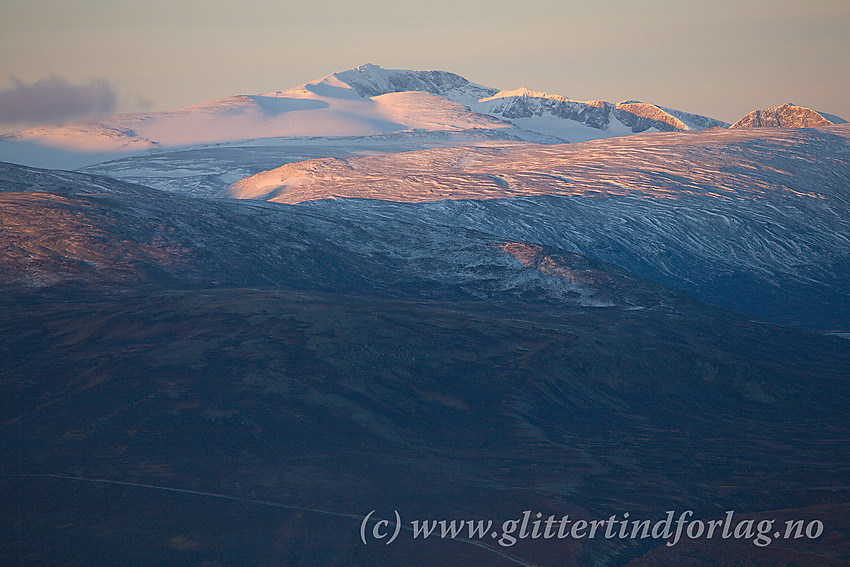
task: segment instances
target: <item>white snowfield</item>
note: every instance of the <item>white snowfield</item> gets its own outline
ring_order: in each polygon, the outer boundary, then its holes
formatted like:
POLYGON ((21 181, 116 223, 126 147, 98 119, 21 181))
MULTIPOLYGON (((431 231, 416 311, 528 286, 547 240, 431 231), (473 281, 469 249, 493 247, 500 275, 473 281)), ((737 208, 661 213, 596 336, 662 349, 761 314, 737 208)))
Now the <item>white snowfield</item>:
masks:
POLYGON ((603 101, 579 101, 522 88, 506 92, 476 84, 460 76, 442 71, 415 71, 383 69, 374 65, 366 65, 285 90, 256 95, 239 95, 172 111, 121 115, 78 121, 58 126, 35 128, 0 137, 0 160, 38 167, 74 169, 118 158, 162 150, 220 144, 237 144, 252 140, 304 137, 363 137, 405 132, 466 132, 480 138, 482 130, 499 139, 554 143, 582 141, 648 131, 698 129, 727 125, 715 119, 631 101, 616 105, 603 101))
MULTIPOLYGON (((831 136, 843 140, 850 134, 850 125, 807 131, 788 129, 716 129, 698 133, 675 132, 633 136, 562 145, 517 144, 501 147, 458 147, 341 159, 325 158, 292 163, 234 182, 225 195, 241 199, 260 199, 290 204, 330 198, 360 198, 404 202, 422 202, 449 199, 489 199, 551 195, 598 196, 628 196, 666 199, 694 195, 733 199, 768 197, 779 194, 821 199, 831 190, 848 185, 846 146, 823 144, 831 136), (843 171, 843 176, 825 185, 818 182, 824 175, 843 171)), ((833 191, 832 197, 846 197, 833 191)))

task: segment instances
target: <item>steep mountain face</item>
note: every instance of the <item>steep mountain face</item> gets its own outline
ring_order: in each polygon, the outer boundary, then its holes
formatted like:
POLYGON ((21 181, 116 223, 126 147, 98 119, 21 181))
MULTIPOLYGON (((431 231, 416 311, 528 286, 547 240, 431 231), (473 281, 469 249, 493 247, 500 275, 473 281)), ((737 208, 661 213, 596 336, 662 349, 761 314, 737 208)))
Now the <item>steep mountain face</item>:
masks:
POLYGON ((508 119, 527 119, 546 116, 577 122, 598 130, 608 131, 610 126, 612 105, 604 101, 574 101, 544 93, 537 93, 530 95, 526 94, 485 98, 481 100, 477 106, 488 113, 498 115, 508 119))
POLYGON ((752 111, 733 124, 731 128, 779 127, 786 128, 812 128, 843 123, 847 121, 831 115, 825 115, 809 108, 786 103, 778 107, 752 111))
POLYGON ((850 169, 847 125, 820 131, 783 131, 719 130, 709 132, 656 134, 568 145, 495 148, 454 148, 340 160, 325 159, 292 164, 242 180, 231 187, 231 196, 303 204, 317 211, 349 218, 427 219, 432 224, 474 228, 499 238, 542 243, 604 260, 715 303, 776 320, 825 329, 850 327, 850 303, 844 282, 850 277, 850 169))
MULTIPOLYGON (((511 121, 547 118, 555 118, 581 124, 590 128, 607 132, 612 136, 638 133, 653 129, 657 131, 696 130, 729 125, 719 120, 635 101, 625 101, 615 105, 605 101, 577 101, 554 95, 520 89, 521 94, 511 94, 517 91, 502 92, 471 105, 476 111, 502 117, 511 121)), ((570 123, 564 123, 562 130, 563 136, 571 141, 583 141, 607 136, 574 130, 570 131, 570 123)), ((550 127, 558 127, 557 123, 549 123, 550 127)), ((545 127, 540 130, 549 133, 545 127)))
POLYGON ((616 105, 613 112, 616 118, 628 126, 636 133, 652 127, 662 131, 685 130, 699 130, 716 127, 725 127, 729 124, 712 118, 635 101, 625 101, 616 105))
POLYGON ((421 71, 385 69, 373 64, 366 64, 358 68, 336 73, 330 76, 354 89, 363 98, 369 98, 386 94, 410 91, 422 91, 467 104, 495 94, 499 90, 471 82, 460 75, 443 71, 421 71))

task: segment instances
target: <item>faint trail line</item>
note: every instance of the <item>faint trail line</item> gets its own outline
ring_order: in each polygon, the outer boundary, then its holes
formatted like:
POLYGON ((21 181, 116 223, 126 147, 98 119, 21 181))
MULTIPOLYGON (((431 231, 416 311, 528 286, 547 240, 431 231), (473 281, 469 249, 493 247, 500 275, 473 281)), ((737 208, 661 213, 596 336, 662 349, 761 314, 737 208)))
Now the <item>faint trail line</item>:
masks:
MULTIPOLYGON (((175 493, 207 497, 292 510, 308 512, 363 521, 366 516, 285 504, 266 500, 245 498, 224 494, 154 485, 115 480, 52 474, 28 474, 0 473, 0 476, 23 478, 49 478, 91 483, 136 487, 175 493)), ((439 538, 453 540, 473 545, 500 556, 518 565, 525 567, 539 567, 481 542, 460 537, 453 538, 439 538)), ((401 524, 401 529, 412 532, 412 528, 401 524)), ((382 520, 388 521, 388 525, 395 527, 397 522, 382 520)), ((375 518, 369 521, 375 523, 383 519, 375 518)))
POLYGON ((110 484, 124 486, 130 486, 170 492, 195 495, 241 502, 294 510, 311 512, 334 516, 354 519, 363 521, 364 517, 356 515, 284 504, 271 501, 238 497, 230 495, 185 489, 114 480, 61 475, 49 474, 14 474, 2 473, 2 476, 13 477, 38 478, 51 478, 93 483, 110 484))

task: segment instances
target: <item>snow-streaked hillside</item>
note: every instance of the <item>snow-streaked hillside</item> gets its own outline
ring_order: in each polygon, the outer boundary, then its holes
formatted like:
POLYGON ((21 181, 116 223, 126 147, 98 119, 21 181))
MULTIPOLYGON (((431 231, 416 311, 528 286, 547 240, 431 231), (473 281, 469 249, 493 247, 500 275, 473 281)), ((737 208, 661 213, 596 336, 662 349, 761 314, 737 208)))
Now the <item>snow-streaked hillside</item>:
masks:
POLYGON ((377 218, 366 223, 317 214, 304 208, 224 200, 196 199, 78 173, 50 171, 0 163, 0 280, 0 288, 11 290, 51 287, 121 291, 167 287, 224 287, 267 286, 396 297, 478 300, 486 298, 596 307, 643 308, 673 302, 677 295, 608 264, 530 243, 499 240, 475 230, 377 218))
POLYGON ((561 96, 532 91, 526 88, 511 91, 503 91, 472 104, 471 108, 477 111, 509 120, 515 125, 542 133, 559 137, 565 141, 574 142, 628 135, 636 133, 681 130, 696 130, 729 125, 716 119, 636 101, 626 101, 616 104, 600 100, 592 101, 571 100, 561 96))
POLYGON ((158 193, 147 187, 119 181, 109 177, 80 173, 71 171, 49 170, 35 168, 0 162, 0 193, 13 192, 46 192, 65 195, 72 194, 76 195, 89 194, 93 195, 114 193, 139 198, 148 198, 155 197, 158 193))
POLYGON ((81 168, 82 172, 104 175, 180 194, 209 197, 219 195, 231 184, 245 177, 275 168, 283 164, 327 157, 345 159, 366 155, 393 153, 433 148, 465 146, 503 147, 518 143, 504 137, 502 129, 475 129, 458 131, 410 131, 372 136, 294 138, 283 138, 259 140, 237 144, 228 144, 179 149, 120 158, 81 168))
POLYGON ((825 113, 821 113, 805 107, 787 103, 775 108, 760 109, 752 111, 733 124, 731 128, 779 127, 790 128, 803 128, 829 126, 848 122, 840 117, 825 113))
POLYGON ((473 83, 456 74, 443 71, 416 71, 384 69, 374 65, 366 65, 288 89, 255 95, 238 95, 172 111, 113 116, 79 121, 60 126, 35 128, 0 137, 0 160, 34 166, 72 169, 148 152, 216 144, 240 144, 251 140, 302 137, 358 137, 422 131, 434 133, 469 132, 472 136, 481 131, 489 132, 491 137, 547 143, 582 141, 647 131, 702 128, 724 124, 713 119, 642 103, 628 102, 616 105, 602 101, 583 102, 523 89, 503 91, 473 83))
POLYGON ((773 129, 662 133, 566 145, 495 148, 452 148, 341 160, 325 159, 291 164, 238 182, 231 187, 232 196, 292 203, 351 219, 384 218, 415 220, 440 225, 474 228, 501 238, 541 243, 598 258, 729 308, 755 313, 768 318, 823 328, 846 328, 850 323, 850 295, 846 292, 850 264, 850 125, 811 130, 773 129))
POLYGON ((696 133, 670 132, 560 145, 515 144, 503 147, 459 147, 340 159, 328 158, 292 163, 240 180, 229 187, 228 196, 293 203, 330 198, 366 198, 402 202, 419 202, 446 199, 486 199, 544 195, 605 196, 617 195, 661 199, 695 195, 737 199, 784 194, 813 198, 848 181, 846 146, 847 126, 840 126, 814 132, 786 129, 764 131, 720 129, 696 133), (828 185, 818 184, 819 179, 838 175, 828 185))

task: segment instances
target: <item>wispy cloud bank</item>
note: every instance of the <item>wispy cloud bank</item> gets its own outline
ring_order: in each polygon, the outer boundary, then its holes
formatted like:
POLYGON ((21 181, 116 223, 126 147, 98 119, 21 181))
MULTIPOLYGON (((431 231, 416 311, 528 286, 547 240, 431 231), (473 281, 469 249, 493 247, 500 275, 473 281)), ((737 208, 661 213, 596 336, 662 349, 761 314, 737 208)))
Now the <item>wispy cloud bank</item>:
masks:
POLYGON ((108 81, 101 79, 94 79, 86 83, 75 84, 63 77, 54 75, 29 83, 22 82, 14 76, 10 77, 11 86, 0 91, 0 122, 11 123, 25 122, 38 123, 56 122, 88 116, 113 113, 117 105, 117 94, 115 89, 108 81))

